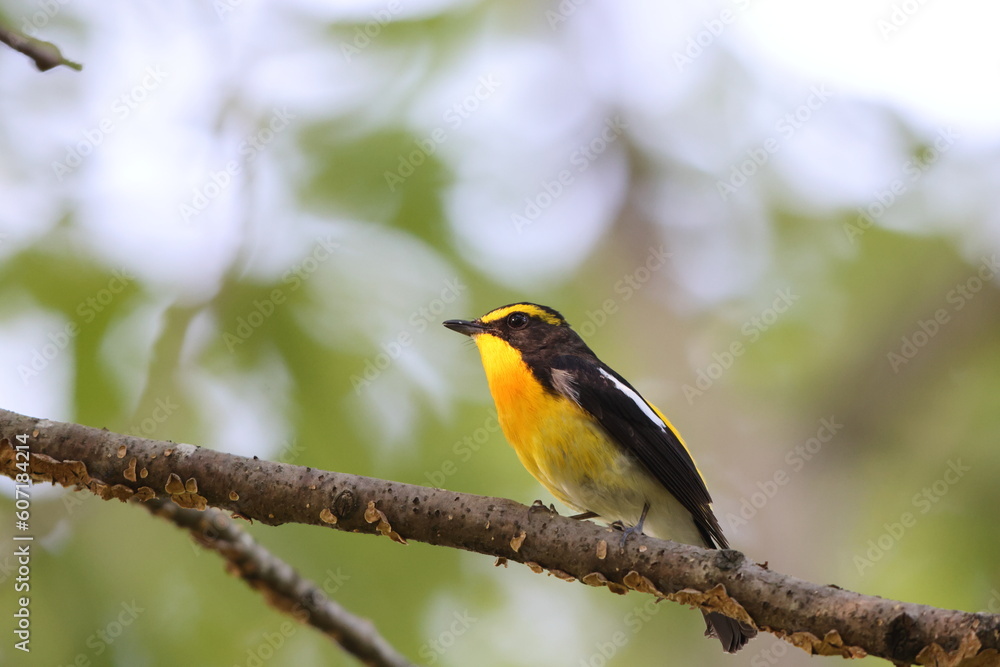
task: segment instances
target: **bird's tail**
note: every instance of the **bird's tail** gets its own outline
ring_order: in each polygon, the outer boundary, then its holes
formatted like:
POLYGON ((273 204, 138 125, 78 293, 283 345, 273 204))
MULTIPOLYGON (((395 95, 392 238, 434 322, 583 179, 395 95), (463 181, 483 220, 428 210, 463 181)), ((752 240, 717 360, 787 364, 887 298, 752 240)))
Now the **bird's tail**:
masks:
POLYGON ((726 652, 734 653, 743 647, 749 640, 757 635, 757 630, 743 623, 717 612, 703 612, 707 624, 706 636, 713 636, 718 638, 726 652))

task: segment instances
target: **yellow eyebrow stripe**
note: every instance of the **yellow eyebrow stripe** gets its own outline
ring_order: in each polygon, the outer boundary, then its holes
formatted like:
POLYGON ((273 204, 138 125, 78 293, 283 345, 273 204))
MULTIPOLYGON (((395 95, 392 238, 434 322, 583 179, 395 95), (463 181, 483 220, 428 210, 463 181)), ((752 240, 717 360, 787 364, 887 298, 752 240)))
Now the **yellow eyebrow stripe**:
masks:
POLYGON ((549 312, 537 306, 530 304, 514 304, 491 311, 480 318, 480 322, 487 324, 500 320, 515 312, 522 312, 552 325, 558 326, 566 324, 563 320, 553 315, 549 312))

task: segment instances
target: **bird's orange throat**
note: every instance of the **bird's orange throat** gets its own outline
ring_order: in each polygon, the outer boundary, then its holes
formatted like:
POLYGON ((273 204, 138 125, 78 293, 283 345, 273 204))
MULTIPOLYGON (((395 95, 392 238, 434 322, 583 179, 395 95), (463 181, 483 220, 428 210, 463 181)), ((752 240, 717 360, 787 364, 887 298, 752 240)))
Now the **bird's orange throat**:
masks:
POLYGON ((507 417, 521 416, 520 412, 531 407, 533 401, 540 399, 544 390, 539 383, 531 378, 531 371, 521 357, 520 353, 505 341, 495 336, 487 334, 475 335, 475 341, 480 353, 491 393, 497 407, 501 422, 507 417))
POLYGON ((489 387, 497 409, 499 422, 508 441, 513 447, 522 463, 534 476, 539 477, 538 446, 539 427, 546 422, 548 414, 558 404, 554 397, 549 395, 541 384, 531 376, 531 371, 521 357, 519 352, 502 339, 488 334, 481 334, 474 337, 480 352, 489 387))

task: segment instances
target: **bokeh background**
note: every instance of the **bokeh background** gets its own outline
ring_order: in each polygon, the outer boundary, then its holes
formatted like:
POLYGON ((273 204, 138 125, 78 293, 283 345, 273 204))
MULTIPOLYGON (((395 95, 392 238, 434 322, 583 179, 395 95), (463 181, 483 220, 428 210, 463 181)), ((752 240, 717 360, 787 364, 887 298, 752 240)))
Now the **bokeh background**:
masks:
MULTIPOLYGON (((671 416, 698 458, 733 546, 783 572, 872 594, 957 609, 999 611, 1000 247, 997 5, 981 2, 731 0, 713 3, 413 1, 341 2, 238 0, 162 3, 3 0, 0 18, 54 44, 85 69, 38 73, 21 54, 0 49, 0 406, 20 412, 275 460, 519 500, 550 499, 522 468, 501 436, 475 349, 438 323, 522 299, 560 308, 598 353, 671 416)), ((694 611, 559 581, 473 554, 304 527, 254 527, 253 535, 383 632, 410 659, 426 665, 809 665, 823 663, 764 635, 735 657, 723 656, 694 611)), ((4 613, 0 663, 51 665, 354 665, 354 661, 306 627, 282 634, 284 620, 178 530, 135 507, 41 486, 33 489, 33 652, 13 652, 10 615, 4 613)), ((3 479, 0 520, 0 607, 13 606, 11 483, 3 479)))

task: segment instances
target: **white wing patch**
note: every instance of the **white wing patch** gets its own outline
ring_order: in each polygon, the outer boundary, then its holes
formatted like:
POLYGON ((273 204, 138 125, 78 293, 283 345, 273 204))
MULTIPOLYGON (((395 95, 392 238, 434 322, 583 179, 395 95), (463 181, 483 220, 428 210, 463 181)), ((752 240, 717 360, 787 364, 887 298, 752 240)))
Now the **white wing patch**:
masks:
POLYGON ((574 379, 570 372, 562 369, 553 369, 551 374, 553 386, 562 394, 572 400, 578 405, 580 405, 579 397, 579 393, 575 386, 574 379))
POLYGON ((624 394, 634 401, 646 416, 663 431, 667 430, 666 426, 662 420, 636 392, 609 373, 603 368, 599 368, 600 373, 609 380, 624 394))

